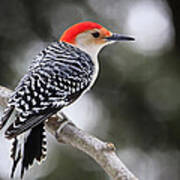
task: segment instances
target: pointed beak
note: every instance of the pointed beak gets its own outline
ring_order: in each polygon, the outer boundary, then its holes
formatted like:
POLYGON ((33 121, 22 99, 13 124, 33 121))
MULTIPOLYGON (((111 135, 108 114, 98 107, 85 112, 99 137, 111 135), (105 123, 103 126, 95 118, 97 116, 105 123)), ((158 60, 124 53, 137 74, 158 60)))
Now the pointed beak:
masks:
POLYGON ((112 42, 125 41, 133 41, 136 39, 130 36, 126 35, 125 35, 114 33, 110 36, 104 38, 106 39, 106 40, 111 42, 112 40, 112 42))

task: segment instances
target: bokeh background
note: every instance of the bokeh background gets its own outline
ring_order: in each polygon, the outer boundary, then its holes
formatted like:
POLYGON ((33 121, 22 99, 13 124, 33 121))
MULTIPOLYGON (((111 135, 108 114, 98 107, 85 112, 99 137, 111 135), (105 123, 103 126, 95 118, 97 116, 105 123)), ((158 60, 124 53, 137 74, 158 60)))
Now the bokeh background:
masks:
MULTIPOLYGON (((80 100, 65 111, 71 120, 81 128, 105 141, 113 142, 117 147, 117 151, 120 157, 127 166, 142 180, 180 180, 180 57, 180 3, 176 0, 79 0, 0 0, 0 84, 13 89, 19 80, 27 70, 27 68, 34 56, 51 42, 56 40, 67 27, 79 21, 91 20, 100 23, 115 32, 133 35, 137 41, 132 43, 128 42, 115 44, 105 48, 99 56, 101 68, 101 72, 95 87, 90 92, 83 96, 80 100)), ((59 145, 52 136, 48 134, 48 155, 47 159, 41 166, 35 165, 25 176, 25 180, 108 180, 109 178, 104 172, 91 158, 79 151, 67 145, 59 145)), ((10 168, 12 164, 10 157, 10 142, 3 137, 3 130, 0 134, 0 180, 9 180, 10 168)), ((18 179, 19 172, 16 172, 16 178, 18 179)))

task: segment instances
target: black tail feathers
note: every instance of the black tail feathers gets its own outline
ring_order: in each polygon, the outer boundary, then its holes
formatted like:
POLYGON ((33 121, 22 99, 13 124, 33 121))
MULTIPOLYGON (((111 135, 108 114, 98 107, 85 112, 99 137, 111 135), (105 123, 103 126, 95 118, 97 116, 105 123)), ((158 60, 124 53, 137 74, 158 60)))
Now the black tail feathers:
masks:
POLYGON ((34 160, 36 160, 40 162, 46 157, 46 138, 44 126, 44 123, 41 123, 32 129, 28 131, 26 135, 23 137, 22 137, 24 134, 17 136, 23 138, 23 140, 24 141, 20 142, 20 139, 14 138, 13 146, 12 150, 12 154, 11 156, 13 160, 13 165, 11 174, 11 178, 13 178, 17 165, 21 158, 22 156, 21 167, 21 178, 23 178, 25 169, 26 170, 28 170, 29 167, 33 164, 34 160), (19 148, 20 146, 20 150, 19 148), (23 150, 22 148, 23 146, 23 150))

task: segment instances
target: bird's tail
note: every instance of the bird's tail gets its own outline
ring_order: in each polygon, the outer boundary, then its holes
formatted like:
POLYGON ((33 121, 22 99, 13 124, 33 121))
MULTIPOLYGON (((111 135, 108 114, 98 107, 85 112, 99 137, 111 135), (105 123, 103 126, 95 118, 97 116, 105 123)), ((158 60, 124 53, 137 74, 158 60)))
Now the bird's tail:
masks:
POLYGON ((12 152, 11 156, 13 160, 13 164, 11 174, 11 178, 15 177, 14 176, 14 173, 16 169, 18 162, 22 161, 21 162, 21 178, 23 178, 24 172, 26 170, 33 164, 34 160, 36 160, 39 162, 41 162, 46 156, 46 136, 43 122, 32 129, 25 132, 14 138, 13 146, 12 148, 12 152))

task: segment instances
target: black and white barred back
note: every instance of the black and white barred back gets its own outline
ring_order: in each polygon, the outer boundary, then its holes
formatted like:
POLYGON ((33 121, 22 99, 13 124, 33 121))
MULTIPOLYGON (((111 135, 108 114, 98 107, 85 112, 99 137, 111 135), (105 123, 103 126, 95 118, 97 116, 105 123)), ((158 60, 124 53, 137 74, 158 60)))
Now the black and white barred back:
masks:
POLYGON ((6 137, 10 139, 14 138, 12 151, 13 165, 11 176, 12 178, 14 176, 14 172, 19 161, 22 159, 21 170, 21 179, 24 174, 24 170, 27 170, 29 166, 33 164, 34 158, 39 162, 46 157, 46 138, 44 126, 44 121, 57 112, 77 99, 90 85, 93 78, 94 68, 95 68, 93 62, 88 54, 73 46, 64 42, 54 42, 41 52, 33 61, 28 72, 21 80, 9 100, 8 107, 4 112, 4 114, 0 121, 0 129, 4 126, 14 109, 16 113, 16 118, 8 128, 5 133, 6 137))

